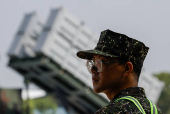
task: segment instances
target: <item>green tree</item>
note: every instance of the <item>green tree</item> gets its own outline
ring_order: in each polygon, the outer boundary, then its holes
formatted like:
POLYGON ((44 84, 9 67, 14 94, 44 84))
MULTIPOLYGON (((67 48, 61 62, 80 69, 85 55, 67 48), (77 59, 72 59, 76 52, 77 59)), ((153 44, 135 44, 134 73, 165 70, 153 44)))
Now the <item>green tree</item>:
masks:
MULTIPOLYGON (((29 100, 29 104, 30 114, 34 114, 34 111, 37 110, 42 114, 55 114, 57 108, 57 104, 54 99, 54 98, 48 95, 48 96, 40 98, 34 99, 29 100)), ((24 114, 26 114, 26 112, 25 112, 27 107, 26 106, 27 102, 26 100, 22 103, 24 103, 23 106, 24 114)))
POLYGON ((166 72, 162 72, 158 74, 155 74, 153 75, 162 81, 166 82, 165 83, 165 86, 158 101, 158 107, 160 107, 165 114, 170 114, 170 73, 166 72))

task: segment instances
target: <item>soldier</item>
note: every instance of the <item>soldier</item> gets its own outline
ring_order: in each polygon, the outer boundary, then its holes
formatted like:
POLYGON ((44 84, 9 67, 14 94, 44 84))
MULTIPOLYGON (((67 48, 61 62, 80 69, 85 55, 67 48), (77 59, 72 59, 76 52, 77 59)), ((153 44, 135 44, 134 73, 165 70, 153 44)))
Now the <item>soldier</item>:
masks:
POLYGON ((96 47, 92 50, 81 51, 77 52, 77 56, 80 58, 88 60, 86 65, 88 70, 92 75, 93 89, 94 93, 105 93, 110 101, 108 105, 98 110, 95 114, 151 114, 162 114, 162 113, 159 108, 158 108, 149 100, 148 100, 146 96, 143 88, 139 87, 138 86, 138 81, 142 66, 145 58, 149 49, 149 48, 145 46, 145 44, 141 42, 131 38, 123 34, 118 33, 108 30, 104 30, 106 31, 101 32, 101 34, 98 42, 96 47))

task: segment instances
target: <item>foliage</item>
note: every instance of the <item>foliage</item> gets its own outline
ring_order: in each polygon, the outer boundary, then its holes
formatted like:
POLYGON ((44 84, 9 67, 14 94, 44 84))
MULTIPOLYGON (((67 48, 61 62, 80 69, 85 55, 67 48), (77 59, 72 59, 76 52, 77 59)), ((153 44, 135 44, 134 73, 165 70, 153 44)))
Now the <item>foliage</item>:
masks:
POLYGON ((170 73, 165 72, 161 72, 163 73, 155 74, 153 75, 162 81, 166 82, 165 83, 165 86, 162 93, 160 97, 157 105, 159 106, 157 107, 160 107, 164 113, 169 114, 170 114, 170 104, 169 106, 170 100, 170 96, 169 98, 170 94, 170 73))
MULTIPOLYGON (((34 99, 29 100, 29 110, 30 114, 34 114, 34 112, 35 110, 39 112, 41 113, 39 114, 55 114, 56 108, 57 110, 57 105, 54 99, 55 98, 53 98, 50 96, 46 96, 46 97, 34 99)), ((27 103, 28 103, 26 99, 24 102, 23 100, 24 105, 23 103, 23 108, 24 114, 26 114, 27 108, 27 103)))

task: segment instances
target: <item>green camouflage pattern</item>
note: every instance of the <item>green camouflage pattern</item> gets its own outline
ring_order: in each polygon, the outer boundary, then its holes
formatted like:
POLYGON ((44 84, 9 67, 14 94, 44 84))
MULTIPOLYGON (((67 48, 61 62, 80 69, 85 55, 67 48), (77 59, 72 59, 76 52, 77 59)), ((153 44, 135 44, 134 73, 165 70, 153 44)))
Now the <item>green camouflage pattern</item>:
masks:
MULTIPOLYGON (((137 99, 143 108, 146 113, 147 114, 151 114, 151 109, 150 104, 147 98, 146 97, 145 93, 143 88, 139 87, 129 87, 131 88, 127 88, 123 90, 114 96, 114 97, 109 103, 107 106, 103 107, 96 112, 95 114, 141 114, 140 110, 138 109, 134 103, 128 100, 123 99, 116 101, 118 99, 125 96, 131 96, 137 99)), ((158 114, 163 114, 163 113, 157 106, 158 114)))
POLYGON ((118 33, 108 30, 104 30, 106 31, 101 32, 101 34, 98 42, 96 47, 92 50, 81 51, 77 52, 77 56, 80 58, 90 60, 92 59, 94 54, 96 55, 100 55, 112 57, 125 57, 134 64, 137 64, 141 66, 141 67, 143 66, 143 62, 146 56, 149 49, 149 48, 145 46, 145 44, 132 38, 130 38, 127 36, 123 34, 118 33))

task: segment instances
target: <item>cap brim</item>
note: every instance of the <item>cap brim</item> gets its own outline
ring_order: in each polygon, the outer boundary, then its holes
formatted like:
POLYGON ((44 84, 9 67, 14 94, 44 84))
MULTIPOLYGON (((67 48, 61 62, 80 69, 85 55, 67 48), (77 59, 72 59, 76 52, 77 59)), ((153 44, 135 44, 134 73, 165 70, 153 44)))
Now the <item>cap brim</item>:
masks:
POLYGON ((98 50, 87 50, 83 51, 79 51, 77 52, 77 56, 82 59, 92 60, 93 56, 95 55, 99 55, 111 57, 118 57, 118 56, 106 53, 107 52, 103 52, 98 50))

